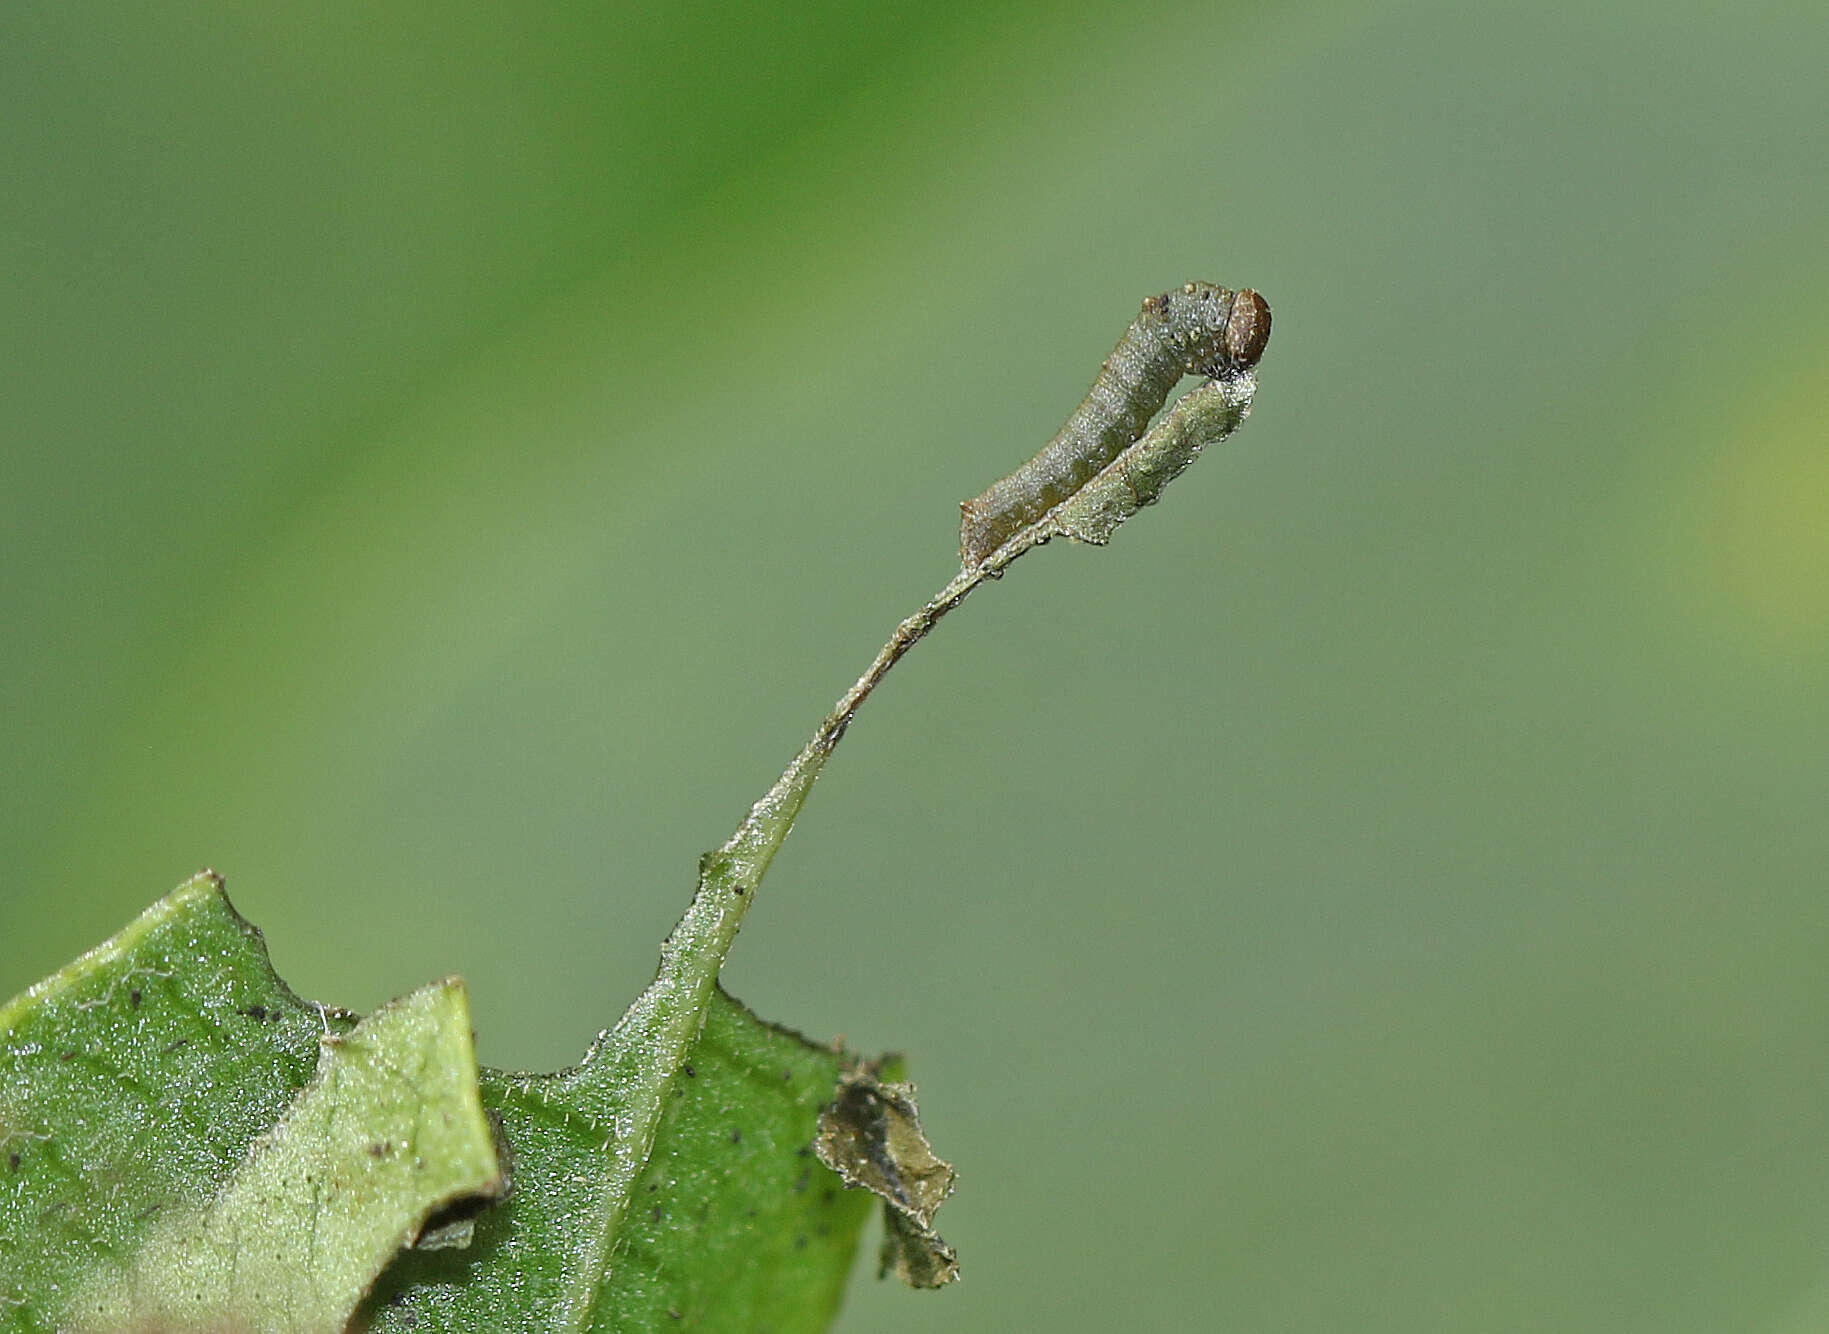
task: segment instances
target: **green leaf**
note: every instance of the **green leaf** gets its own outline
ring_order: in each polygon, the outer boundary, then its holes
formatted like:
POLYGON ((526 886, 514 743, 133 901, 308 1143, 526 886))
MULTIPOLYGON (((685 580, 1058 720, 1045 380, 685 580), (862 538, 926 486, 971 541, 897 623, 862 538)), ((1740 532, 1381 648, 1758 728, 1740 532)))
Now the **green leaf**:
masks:
POLYGON ((837 1310, 869 1200, 852 1193, 810 1151, 820 1106, 831 1099, 842 1070, 838 1054, 756 1019, 717 988, 718 972, 756 890, 834 744, 822 729, 755 806, 724 846, 702 859, 699 884, 688 910, 665 941, 656 979, 574 1070, 547 1077, 484 1075, 485 1101, 498 1110, 516 1155, 514 1196, 479 1223, 474 1264, 460 1256, 411 1258, 370 1305, 360 1329, 452 1332, 499 1329, 503 1310, 519 1311, 515 1329, 601 1332, 652 1329, 819 1331, 837 1310))
POLYGON ((0 1132, 9 1197, 0 1215, 1 1326, 16 1329, 221 1329, 326 1332, 340 1329, 383 1267, 435 1209, 466 1197, 499 1193, 502 1175, 477 1089, 467 1001, 460 981, 438 983, 397 1001, 357 1026, 296 1000, 273 976, 257 933, 232 912, 213 875, 189 881, 117 936, 0 1010, 5 1062, 0 1094, 0 1132))
MULTIPOLYGON (((443 1203, 500 1187, 485 1104, 512 1155, 511 1194, 478 1215, 468 1247, 408 1252, 356 1316, 354 1328, 440 1330, 825 1329, 837 1307, 868 1205, 811 1155, 815 1124, 841 1073, 839 1055, 762 1022, 701 977, 704 940, 725 936, 720 913, 687 914, 656 983, 576 1069, 542 1077, 474 1070, 461 986, 429 987, 364 1021, 298 1000, 273 974, 258 933, 234 912, 213 875, 186 883, 116 937, 0 1009, 0 1331, 206 1329, 338 1330, 385 1260, 443 1203)), ((756 868, 740 846, 707 867, 756 868)))
POLYGON ((653 1148, 621 1197, 612 1237, 604 1234, 602 1177, 616 1126, 602 1093, 600 1067, 613 1058, 604 1046, 579 1070, 543 1077, 485 1075, 485 1100, 501 1110, 507 1139, 515 1146, 515 1191, 509 1201, 481 1218, 472 1251, 408 1255, 384 1280, 356 1328, 378 1330, 738 1330, 817 1331, 826 1329, 839 1305, 871 1197, 849 1190, 813 1156, 811 1146, 821 1104, 830 1097, 839 1072, 836 1054, 765 1024, 720 991, 664 1105, 653 1148))
POLYGON ((467 1002, 461 982, 449 980, 418 990, 371 1015, 346 1036, 324 1036, 318 1075, 272 1131, 261 1137, 216 1197, 196 1209, 163 1212, 126 1265, 106 1264, 93 1274, 65 1320, 81 1332, 128 1329, 340 1331, 383 1267, 416 1236, 432 1211, 470 1196, 498 1196, 504 1185, 489 1126, 478 1099, 467 1002))

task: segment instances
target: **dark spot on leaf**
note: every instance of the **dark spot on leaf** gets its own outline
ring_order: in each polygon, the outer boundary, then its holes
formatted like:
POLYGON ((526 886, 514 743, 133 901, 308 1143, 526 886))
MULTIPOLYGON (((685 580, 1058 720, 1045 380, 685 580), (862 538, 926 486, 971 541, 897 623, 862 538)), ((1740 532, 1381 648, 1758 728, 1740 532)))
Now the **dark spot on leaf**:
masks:
POLYGON ((390 1142, 383 1140, 373 1142, 368 1146, 367 1151, 370 1156, 378 1159, 386 1155, 392 1147, 390 1142))
POLYGON ((21 1162, 21 1155, 17 1152, 11 1152, 8 1156, 9 1170, 17 1172, 21 1162))
POLYGON ((650 1182, 647 1187, 648 1192, 652 1193, 658 1190, 658 1182, 650 1182))
POLYGON ((794 1245, 797 1250, 805 1249, 808 1243, 808 1237, 803 1234, 796 1237, 794 1245))
POLYGON ((59 1060, 66 1062, 75 1059, 78 1054, 76 1050, 72 1049, 60 1053, 59 1060))
POLYGON ((129 998, 130 1008, 137 1010, 140 1006, 142 1002, 142 993, 139 988, 135 988, 130 991, 129 998))
POLYGON ((650 1215, 651 1221, 658 1224, 662 1217, 662 1209, 657 1205, 651 1208, 650 1215))
POLYGON ((738 896, 743 896, 746 892, 746 887, 740 883, 733 885, 733 893, 738 896))
POLYGON ((689 1077, 696 1077, 696 1069, 689 1063, 683 1066, 685 1074, 689 1077))
POLYGON ((797 1193, 804 1193, 810 1185, 810 1168, 803 1169, 793 1185, 793 1190, 797 1193))
POLYGON ((243 1009, 240 1013, 258 1022, 264 1022, 268 1017, 269 1013, 265 1006, 254 1004, 243 1009))
POLYGON ((180 1038, 168 1044, 161 1050, 161 1055, 168 1055, 177 1051, 189 1045, 191 1040, 187 1038, 180 1038))
POLYGON ((733 1128, 731 1132, 730 1139, 733 1144, 741 1142, 741 1131, 737 1128, 733 1128))
POLYGON ((810 1145, 803 1145, 797 1151, 797 1156, 803 1158, 810 1157, 813 1151, 810 1145))

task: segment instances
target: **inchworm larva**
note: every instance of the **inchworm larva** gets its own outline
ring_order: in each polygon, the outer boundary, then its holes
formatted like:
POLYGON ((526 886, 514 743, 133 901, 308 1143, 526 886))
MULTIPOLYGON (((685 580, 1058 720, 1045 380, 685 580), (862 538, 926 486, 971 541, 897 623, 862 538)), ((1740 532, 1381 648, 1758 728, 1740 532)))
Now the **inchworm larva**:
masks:
POLYGON ((1187 373, 1218 379, 1251 368, 1261 356, 1270 333, 1270 311, 1262 297, 1249 289, 1236 292, 1207 283, 1188 283, 1181 289, 1148 298, 1104 365, 1084 399, 1052 441, 1024 465, 961 506, 961 559, 965 567, 977 564, 1017 532, 1066 499, 1139 438, 1176 383, 1187 373))

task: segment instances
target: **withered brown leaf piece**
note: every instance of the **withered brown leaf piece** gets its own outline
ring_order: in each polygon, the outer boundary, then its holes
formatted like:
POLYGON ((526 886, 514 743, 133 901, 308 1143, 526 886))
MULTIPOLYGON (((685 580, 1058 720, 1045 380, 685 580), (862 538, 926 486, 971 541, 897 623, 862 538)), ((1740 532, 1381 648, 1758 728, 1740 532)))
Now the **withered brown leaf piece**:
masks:
POLYGON ((880 1257, 879 1277, 892 1272, 913 1288, 937 1288, 958 1279, 957 1253, 932 1229, 933 1216, 955 1187, 956 1171, 933 1152, 920 1126, 914 1084, 880 1081, 878 1064, 864 1063, 840 1077, 833 1102, 821 1111, 814 1148, 820 1160, 839 1174, 847 1187, 867 1189, 884 1200, 885 1234, 880 1257))

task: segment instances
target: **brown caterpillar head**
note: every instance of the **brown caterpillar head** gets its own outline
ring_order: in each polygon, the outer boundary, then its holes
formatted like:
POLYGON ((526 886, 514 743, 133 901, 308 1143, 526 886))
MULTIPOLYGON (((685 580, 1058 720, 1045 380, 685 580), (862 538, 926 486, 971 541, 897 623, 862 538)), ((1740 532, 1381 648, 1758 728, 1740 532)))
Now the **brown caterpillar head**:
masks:
POLYGON ((1223 354, 1230 365, 1237 369, 1249 369, 1259 360, 1267 344, 1271 327, 1271 314, 1267 303, 1255 290, 1245 289, 1235 294, 1223 336, 1223 354))
POLYGON ((1152 326, 1160 331, 1164 353, 1186 373, 1215 377, 1251 368, 1261 356, 1269 337, 1270 315, 1266 301, 1252 289, 1233 291, 1210 283, 1194 282, 1145 302, 1141 328, 1133 330, 1146 336, 1152 326))

